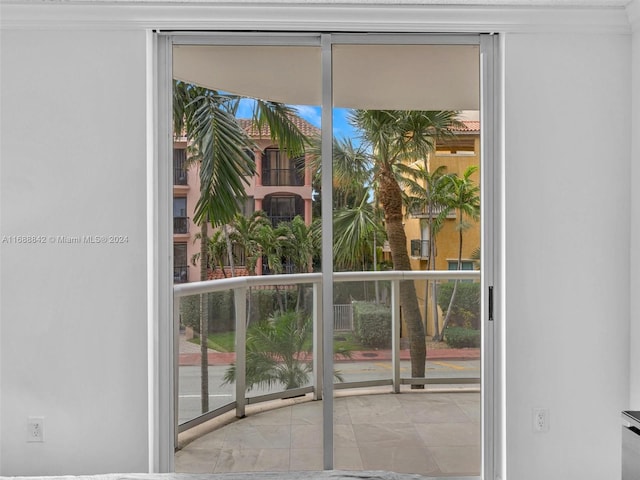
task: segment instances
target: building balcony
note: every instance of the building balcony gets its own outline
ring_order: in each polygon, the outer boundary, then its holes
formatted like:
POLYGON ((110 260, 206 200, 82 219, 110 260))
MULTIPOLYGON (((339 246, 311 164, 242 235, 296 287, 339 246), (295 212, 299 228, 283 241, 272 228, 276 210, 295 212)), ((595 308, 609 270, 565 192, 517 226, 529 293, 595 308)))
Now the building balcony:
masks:
POLYGON ((173 217, 173 234, 185 234, 189 233, 189 217, 173 217))
POLYGON ((262 186, 304 186, 304 173, 297 168, 278 169, 270 168, 263 168, 261 174, 262 186))
POLYGON ((174 284, 187 283, 188 281, 188 265, 182 265, 178 266, 174 266, 174 284))
POLYGON ((188 185, 188 184, 186 149, 174 149, 173 163, 174 169, 174 178, 173 185, 188 185))
POLYGON ((414 258, 419 258, 425 260, 429 258, 430 244, 429 240, 412 239, 410 243, 410 256, 414 258))
POLYGON ((180 437, 193 435, 192 428, 217 417, 219 426, 202 438, 197 449, 211 449, 211 454, 200 463, 195 459, 193 442, 176 453, 176 471, 224 472, 256 469, 255 457, 239 454, 239 439, 254 438, 257 424, 261 436, 268 435, 269 442, 258 446, 269 461, 264 468, 286 472, 300 470, 303 460, 299 448, 304 448, 304 461, 322 462, 322 444, 319 440, 325 424, 333 420, 325 414, 321 401, 324 392, 335 392, 334 408, 341 419, 339 430, 359 433, 341 437, 335 443, 339 446, 347 445, 359 460, 356 468, 345 456, 336 455, 336 467, 370 470, 380 469, 383 463, 388 470, 417 472, 423 475, 480 475, 481 465, 480 348, 470 348, 447 352, 442 349, 427 349, 427 366, 424 377, 413 377, 410 372, 411 351, 401 344, 399 296, 402 282, 427 279, 438 282, 467 279, 480 280, 480 271, 393 271, 389 272, 334 272, 334 281, 337 288, 349 282, 386 285, 389 297, 388 318, 389 348, 353 352, 350 358, 338 358, 341 381, 334 382, 330 391, 323 383, 324 372, 334 370, 334 356, 303 352, 297 359, 310 365, 308 380, 288 389, 277 382, 247 390, 247 342, 248 296, 249 292, 277 286, 280 292, 298 286, 307 290, 307 313, 314 323, 310 339, 312 352, 321 352, 325 336, 336 332, 335 340, 354 328, 351 313, 352 305, 334 305, 332 313, 322 312, 322 273, 240 277, 174 286, 174 315, 183 315, 180 303, 209 292, 229 292, 235 306, 224 330, 233 337, 233 350, 226 352, 210 350, 208 354, 209 398, 208 411, 203 412, 201 406, 202 389, 194 368, 202 364, 199 347, 189 342, 176 330, 176 342, 178 346, 177 379, 177 429, 180 437), (397 462, 387 455, 389 448, 400 449, 408 443, 412 445, 412 454, 398 457, 397 462), (233 366, 238 366, 233 382, 221 384, 222 374, 233 366), (213 464, 221 444, 231 459, 213 464), (390 426, 402 422, 401 430, 393 426, 393 438, 389 438, 390 426), (366 395, 373 393, 402 393, 402 395, 366 395), (411 385, 424 385, 425 390, 413 390, 411 385), (450 353, 455 353, 456 362, 441 360, 451 358, 450 353), (457 448, 447 443, 455 436, 457 448), (295 402, 281 403, 288 398, 296 398, 295 402), (402 416, 391 420, 390 414, 402 416))
MULTIPOLYGON (((445 208, 441 206, 432 206, 430 212, 428 206, 424 205, 425 206, 416 206, 409 209, 410 215, 414 218, 434 218, 440 215, 445 208)), ((456 218, 456 213, 454 208, 447 213, 446 218, 456 218)))

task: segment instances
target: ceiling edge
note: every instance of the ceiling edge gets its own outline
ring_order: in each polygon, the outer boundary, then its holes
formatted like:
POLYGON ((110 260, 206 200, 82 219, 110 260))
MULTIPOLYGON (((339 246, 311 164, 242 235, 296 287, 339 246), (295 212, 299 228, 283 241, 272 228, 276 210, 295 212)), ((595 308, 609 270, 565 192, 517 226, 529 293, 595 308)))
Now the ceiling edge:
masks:
POLYGON ((457 33, 500 32, 573 32, 596 33, 630 33, 629 13, 637 6, 627 7, 569 7, 463 6, 376 4, 256 3, 205 3, 199 2, 149 3, 137 1, 102 2, 28 3, 17 0, 5 0, 1 5, 0 26, 4 29, 120 29, 191 30, 337 31, 369 32, 453 32, 457 33))

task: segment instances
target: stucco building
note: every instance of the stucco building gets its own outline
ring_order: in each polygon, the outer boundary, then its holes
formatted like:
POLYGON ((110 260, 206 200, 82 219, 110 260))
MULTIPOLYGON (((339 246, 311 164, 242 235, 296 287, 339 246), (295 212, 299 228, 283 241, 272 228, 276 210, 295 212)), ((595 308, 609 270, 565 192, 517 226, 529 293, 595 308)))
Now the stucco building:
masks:
MULTIPOLYGON (((246 190, 247 198, 241 211, 247 217, 257 210, 263 210, 274 226, 283 221, 290 221, 296 216, 300 215, 308 226, 312 222, 312 169, 309 154, 292 159, 271 140, 271 133, 268 126, 258 129, 250 119, 240 119, 239 123, 255 143, 255 147, 252 153, 256 167, 255 175, 247 179, 246 190)), ((201 228, 193 222, 193 213, 200 194, 200 184, 198 164, 188 162, 187 141, 185 137, 179 137, 174 140, 173 161, 173 224, 174 284, 200 280, 200 270, 199 261, 194 265, 192 259, 195 254, 200 252, 200 240, 196 237, 201 228)), ((299 116, 293 116, 292 121, 302 134, 310 138, 320 135, 320 130, 299 116)), ((235 273, 240 276, 248 274, 239 255, 240 263, 235 273)), ((217 266, 210 273, 210 278, 219 278, 225 275, 217 266)), ((256 269, 258 274, 262 273, 263 266, 259 261, 256 269)))

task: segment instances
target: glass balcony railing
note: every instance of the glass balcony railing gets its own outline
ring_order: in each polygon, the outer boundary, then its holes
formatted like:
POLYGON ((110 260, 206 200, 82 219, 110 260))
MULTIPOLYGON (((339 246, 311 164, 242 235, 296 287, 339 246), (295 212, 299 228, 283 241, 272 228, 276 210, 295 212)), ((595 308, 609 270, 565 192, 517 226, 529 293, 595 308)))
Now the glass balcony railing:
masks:
MULTIPOLYGON (((322 398, 323 361, 322 348, 324 331, 321 300, 322 273, 250 276, 174 285, 174 319, 179 326, 177 369, 178 393, 178 431, 182 432, 233 409, 238 417, 244 416, 246 405, 280 398, 286 398, 310 393, 317 399, 322 398), (259 340, 280 332, 291 332, 298 342, 284 340, 280 345, 299 345, 296 351, 272 351, 259 340), (210 348, 203 350, 197 343, 203 311, 207 317, 210 348), (290 371, 297 380, 288 383, 280 376, 264 382, 270 368, 275 372, 290 371), (200 361, 206 351, 207 362, 200 361), (279 326, 277 322, 294 322, 279 326)), ((400 385, 440 385, 459 386, 480 384, 480 271, 388 271, 384 272, 334 272, 335 289, 333 315, 333 365, 338 374, 334 389, 387 386, 394 392, 400 392, 400 385), (428 351, 424 378, 413 378, 410 373, 411 354, 405 325, 400 319, 400 292, 410 284, 422 292, 427 280, 435 286, 432 296, 458 285, 458 299, 475 299, 452 314, 452 325, 463 324, 467 334, 476 332, 476 348, 467 351, 471 356, 465 367, 443 368, 441 362, 431 362, 428 351), (365 332, 359 312, 375 310, 376 323, 374 331, 365 332), (337 298, 354 291, 363 301, 346 303, 337 298), (364 336, 372 343, 363 346, 364 336), (366 369, 357 363, 368 361, 366 369), (467 280, 466 284, 450 280, 467 280)))

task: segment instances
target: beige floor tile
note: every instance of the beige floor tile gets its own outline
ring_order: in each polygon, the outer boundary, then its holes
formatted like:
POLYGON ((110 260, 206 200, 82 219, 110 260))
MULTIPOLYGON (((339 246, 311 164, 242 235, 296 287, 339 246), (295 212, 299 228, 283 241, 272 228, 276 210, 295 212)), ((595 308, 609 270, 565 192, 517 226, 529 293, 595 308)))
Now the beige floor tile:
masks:
POLYGON ((290 448, 284 449, 262 449, 259 454, 255 464, 255 471, 261 471, 265 472, 270 471, 289 471, 290 465, 290 448))
POLYGON ((221 451, 220 457, 214 469, 214 473, 247 472, 256 471, 255 467, 262 449, 242 448, 226 448, 221 451))
POLYGON ((345 448, 352 448, 357 447, 356 439, 354 430, 352 424, 346 424, 344 425, 334 425, 334 449, 345 448))
POLYGON ((322 442, 323 434, 321 425, 291 425, 291 448, 299 448, 306 449, 313 448, 322 449, 322 442))
POLYGON ((356 440, 358 447, 374 445, 383 448, 387 448, 412 447, 416 445, 423 445, 420 437, 411 423, 385 424, 377 424, 371 424, 353 425, 356 440))
MULTIPOLYGON (((476 393, 410 393, 357 396, 334 397, 334 468, 349 470, 383 470, 421 474, 427 476, 478 475, 480 467, 480 395, 476 393)), ((192 442, 175 455, 176 471, 198 473, 258 471, 286 471, 321 470, 323 466, 322 441, 322 402, 308 402, 255 414, 227 425, 192 442)))
POLYGON ((430 446, 480 446, 480 426, 478 423, 466 422, 464 423, 431 423, 415 424, 415 428, 425 445, 430 446))
POLYGON ((213 473, 215 466, 220 455, 220 449, 199 449, 191 447, 191 448, 181 450, 176 452, 175 457, 175 471, 182 473, 213 473))
POLYGON ((460 407, 451 401, 443 398, 430 398, 421 404, 416 403, 412 404, 405 404, 404 407, 407 417, 412 423, 448 423, 467 422, 471 420, 460 407))
POLYGON ((336 470, 364 470, 359 448, 351 447, 338 447, 337 444, 334 450, 334 465, 336 470))
POLYGON ((369 395, 371 396, 354 397, 348 398, 349 415, 353 424, 392 423, 406 423, 410 421, 401 405, 394 395, 369 395))
POLYGON ((481 450, 479 446, 439 446, 437 447, 428 447, 440 469, 443 473, 462 475, 479 475, 481 464, 481 450))
POLYGON ((290 456, 290 471, 296 471, 323 470, 323 452, 319 449, 313 449, 292 448, 290 456))
POLYGON ((291 440, 291 427, 288 425, 244 425, 243 422, 239 422, 229 427, 229 431, 225 434, 224 449, 237 448, 253 448, 257 449, 264 448, 289 448, 291 440))
POLYGON ((362 460, 364 470, 381 470, 392 471, 400 473, 412 473, 424 475, 436 475, 440 473, 438 465, 427 449, 405 446, 401 447, 381 448, 375 445, 360 446, 360 453, 362 460))
POLYGON ((302 424, 321 425, 323 420, 322 402, 310 402, 297 405, 291 409, 291 425, 302 424))
POLYGON ((241 421, 249 425, 288 425, 291 423, 292 411, 292 406, 287 406, 285 407, 278 408, 268 411, 259 413, 248 416, 241 421))

